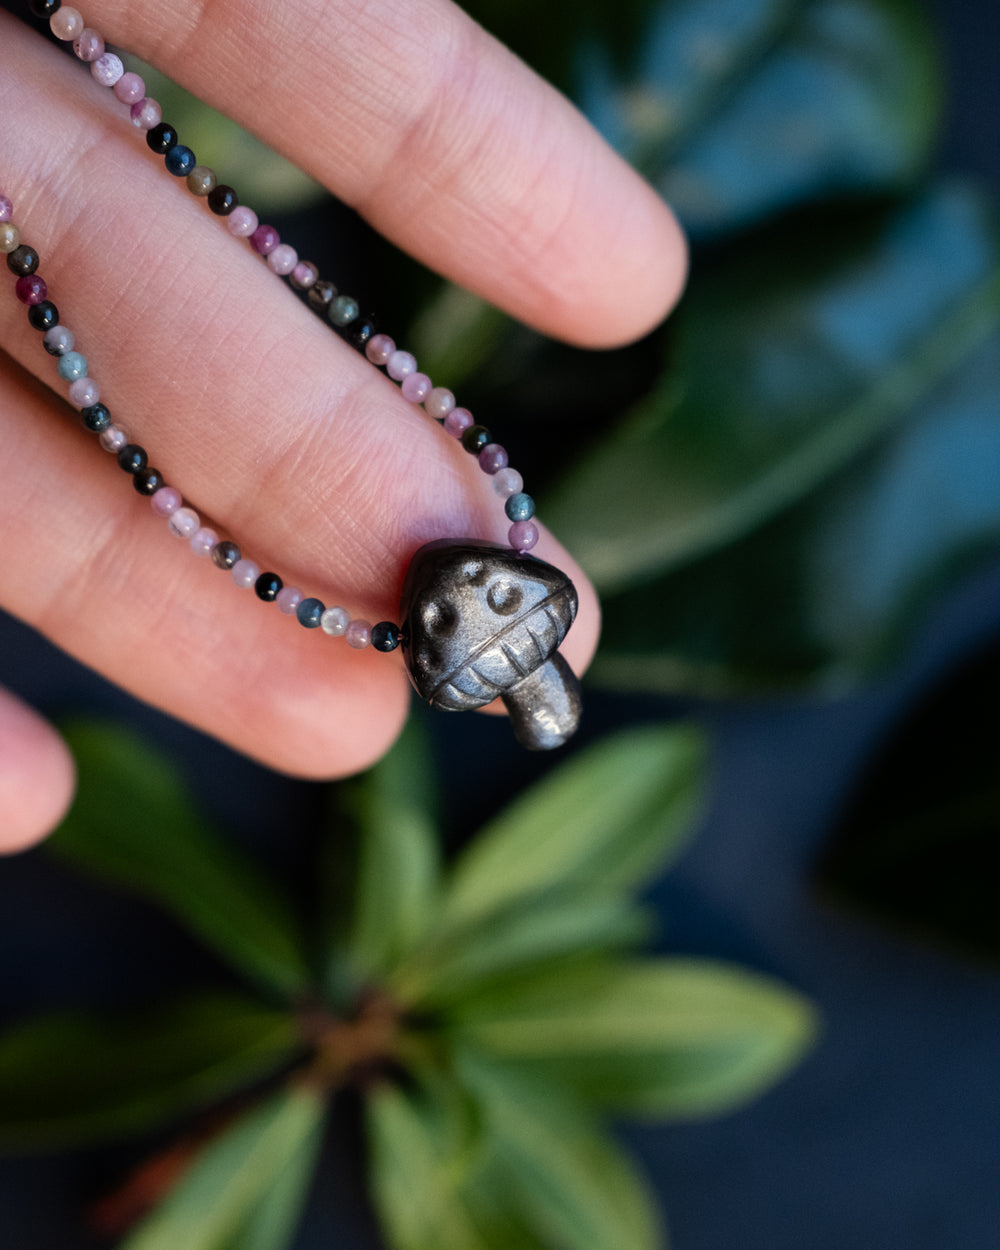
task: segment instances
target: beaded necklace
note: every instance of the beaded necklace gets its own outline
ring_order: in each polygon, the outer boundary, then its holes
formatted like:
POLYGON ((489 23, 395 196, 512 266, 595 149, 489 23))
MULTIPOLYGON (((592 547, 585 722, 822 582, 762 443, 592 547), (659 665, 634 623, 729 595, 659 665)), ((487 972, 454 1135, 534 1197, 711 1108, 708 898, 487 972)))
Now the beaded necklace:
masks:
POLYGON ((401 394, 456 438, 491 479, 510 523, 507 548, 477 539, 441 539, 419 548, 409 566, 402 589, 400 624, 386 620, 372 625, 338 605, 329 606, 244 556, 238 544, 203 525, 198 514, 149 462, 148 453, 114 421, 71 331, 63 325, 39 270, 40 254, 21 239, 11 200, 0 191, 0 247, 16 280, 15 295, 27 307, 30 326, 39 331, 86 429, 94 433, 173 534, 230 575, 233 582, 309 629, 345 639, 349 646, 389 652, 401 647, 413 687, 429 704, 448 710, 469 710, 502 698, 519 742, 533 750, 560 746, 577 728, 581 710, 579 683, 558 650, 576 615, 577 593, 566 574, 529 554, 539 539, 533 503, 506 452, 445 387, 434 386, 411 353, 400 349, 351 296, 342 293, 266 224, 184 146, 138 74, 129 71, 96 30, 86 27, 81 12, 56 0, 31 0, 29 8, 90 67, 93 78, 126 106, 132 126, 145 133, 147 148, 164 158, 165 168, 227 224, 230 235, 244 239, 276 275, 287 279, 348 343, 400 385, 401 394))

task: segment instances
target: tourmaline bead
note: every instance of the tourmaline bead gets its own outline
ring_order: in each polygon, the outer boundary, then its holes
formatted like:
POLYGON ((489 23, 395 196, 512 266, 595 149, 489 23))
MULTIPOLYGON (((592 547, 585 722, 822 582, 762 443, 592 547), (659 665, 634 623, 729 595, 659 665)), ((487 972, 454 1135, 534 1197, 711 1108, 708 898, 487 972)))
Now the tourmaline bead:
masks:
POLYGON ((329 308, 328 315, 329 319, 333 325, 343 328, 349 325, 358 318, 360 310, 356 300, 349 296, 341 295, 334 299, 329 308))
POLYGON ((143 99, 145 95, 145 84, 141 76, 133 72, 125 72, 114 86, 113 90, 114 94, 119 101, 125 104, 131 105, 143 99))
POLYGON ((30 274, 18 279, 15 285, 15 294, 20 301, 27 305, 37 305, 47 298, 47 284, 38 274, 30 274))
POLYGON ((202 558, 210 556, 219 539, 218 534, 212 529, 208 527, 200 527, 190 536, 189 545, 195 556, 202 558))
POLYGON ((275 601, 280 612, 286 615, 294 615, 297 611, 298 606, 304 597, 303 593, 299 588, 292 586, 284 586, 279 592, 275 601))
POLYGON ((59 313, 57 307, 50 300, 44 300, 37 305, 30 307, 28 311, 28 319, 31 326, 37 330, 45 332, 59 324, 59 313))
POLYGON ((500 498, 505 499, 522 491, 523 487, 523 478, 517 470, 509 467, 499 470, 493 477, 493 490, 500 498))
POLYGON ((267 264, 271 270, 281 276, 289 275, 297 265, 298 259, 296 250, 288 244, 279 244, 267 255, 267 264))
POLYGON ((466 408, 456 406, 447 416, 444 421, 444 430, 453 437, 460 439, 466 430, 475 424, 473 416, 466 408))
POLYGON ((417 404, 421 403, 430 392, 432 385, 430 377, 426 374, 421 372, 416 372, 406 376, 402 381, 400 390, 403 396, 407 401, 417 404))
POLYGON ((135 474, 133 478, 133 486, 138 493, 143 496, 152 496, 160 491, 164 486, 164 477, 160 471, 151 467, 146 467, 135 474))
POLYGON ((200 519, 196 511, 188 507, 181 507, 171 514, 168 520, 168 529, 171 534, 180 539, 189 541, 192 536, 200 528, 200 519))
POLYGON ((365 351, 366 357, 370 362, 379 367, 385 366, 393 353, 396 349, 394 340, 386 334, 377 334, 366 343, 365 351))
POLYGON ((47 20, 61 7, 61 0, 30 0, 29 8, 32 14, 37 18, 47 20))
POLYGON ((112 88, 124 75, 124 65, 120 57, 116 53, 106 52, 91 64, 91 75, 103 87, 112 88))
POLYGON ((148 463, 148 457, 145 449, 139 445, 130 443, 121 449, 117 457, 120 468, 126 473, 135 474, 146 467, 148 463))
POLYGON ((461 436, 462 447, 469 453, 478 456, 481 452, 492 440, 489 430, 483 425, 472 425, 465 430, 461 436))
POLYGON ((177 177, 187 177, 196 166, 196 158, 194 152, 187 146, 180 144, 176 144, 167 151, 164 157, 165 166, 168 172, 177 177))
POLYGON ((9 221, 0 221, 0 253, 11 253, 20 245, 20 233, 18 228, 13 222, 9 221))
POLYGON ((254 586, 260 575, 259 566, 252 560, 244 558, 236 562, 231 571, 232 579, 235 585, 242 589, 248 589, 254 586))
POLYGON ((99 436, 99 442, 102 448, 111 454, 117 454, 128 442, 127 436, 124 430, 119 426, 112 424, 105 429, 99 436))
POLYGON ((442 387, 434 387, 424 401, 425 412, 435 420, 443 421, 455 407, 455 397, 449 389, 442 387))
POLYGON ((172 148, 178 144, 179 137, 175 128, 167 123, 161 122, 148 130, 146 137, 146 142, 151 151, 164 156, 172 148))
POLYGON ((156 100, 148 97, 144 97, 132 103, 130 110, 130 119, 133 125, 140 129, 149 131, 162 122, 162 108, 156 100))
POLYGON ((77 351, 71 351, 60 357, 57 366, 58 375, 65 381, 73 382, 79 378, 86 376, 88 363, 85 357, 77 351))
POLYGON ((400 628, 392 622, 385 621, 375 624, 371 629, 371 644, 376 650, 386 653, 393 651, 398 647, 401 637, 400 628))
POLYGON ((508 453, 500 444, 490 443, 485 446, 479 454, 478 463, 483 472, 492 476, 508 466, 508 453))
POLYGON ((13 202, 5 195, 0 192, 0 222, 6 222, 10 220, 13 214, 13 202))
POLYGON ((43 339, 43 346, 50 355, 61 356, 72 350, 75 342, 75 335, 67 327, 59 325, 47 331, 43 339))
POLYGON ((369 646, 371 642, 371 627, 368 621, 361 619, 353 619, 347 627, 344 637, 350 647, 357 649, 363 649, 369 646))
MULTIPOLYGON (((258 227, 258 216, 252 209, 237 204, 229 213, 227 217, 227 228, 234 237, 249 238, 258 227)), ((209 195, 210 205, 212 191, 209 195)))
POLYGON ((90 62, 96 61, 105 52, 105 41, 98 31, 92 28, 85 28, 74 41, 73 48, 74 53, 81 61, 90 62))
POLYGON ((309 288, 307 298, 308 302, 313 309, 320 313, 324 313, 338 294, 336 286, 328 280, 319 279, 309 288))
POLYGON ((300 625, 308 629, 314 629, 320 626, 322 617, 326 606, 319 600, 315 598, 306 598, 301 600, 296 609, 296 616, 300 625))
POLYGON ((338 637, 344 634, 350 622, 350 613, 344 608, 340 606, 333 606, 326 609, 322 616, 320 624, 323 632, 330 636, 338 637))
POLYGON ((228 216, 238 205, 238 196, 233 188, 225 184, 218 184, 209 194, 207 198, 209 207, 214 214, 221 216, 228 216))
POLYGON ((276 573, 265 572, 258 577, 254 588, 256 596, 263 602, 270 603, 275 601, 283 586, 283 580, 276 573))
POLYGON ((33 248, 25 244, 20 244, 7 255, 7 267, 14 275, 25 276, 35 273, 40 262, 39 253, 33 248))
POLYGON ((401 382, 403 378, 417 371, 417 360, 411 353, 397 349, 392 354, 387 362, 386 367, 389 376, 395 380, 401 382))
POLYGON ((81 13, 75 8, 68 6, 61 6, 50 16, 50 28, 54 36, 61 41, 73 41, 84 31, 84 20, 81 13))
POLYGON ((514 522, 510 527, 508 535, 509 546, 516 551, 523 552, 530 550, 537 544, 539 537, 539 529, 533 520, 514 522))
POLYGON ((186 182, 187 188, 196 197, 206 197, 215 187, 218 181, 217 176, 213 170, 207 166, 197 165, 187 174, 186 182))
POLYGON ((318 267, 312 262, 300 260, 290 273, 290 281, 292 286, 300 290, 308 290, 317 281, 319 274, 318 267))
POLYGON ((278 245, 280 241, 280 234, 272 225, 262 224, 251 235, 249 241, 254 251, 265 256, 269 255, 278 245))
POLYGON ((225 570, 231 570, 241 557, 240 549, 234 542, 226 540, 216 543, 211 552, 212 561, 219 568, 225 570))
POLYGON ((96 404, 100 397, 100 390, 96 381, 88 376, 84 376, 71 383, 68 394, 71 403, 81 409, 96 404))
POLYGON ((151 507, 154 514, 165 519, 169 518, 182 507, 183 502, 181 494, 175 487, 162 486, 153 495, 151 499, 151 507))
POLYGON ((508 518, 514 522, 528 521, 535 515, 535 505, 531 496, 523 492, 518 492, 508 497, 505 504, 505 512, 508 518))
POLYGON ((94 433, 100 433, 107 429, 111 423, 110 411, 103 403, 97 403, 82 410, 80 415, 83 426, 94 433))
POLYGON ((364 315, 351 324, 349 329, 348 340, 358 351, 365 352, 369 342, 376 332, 377 324, 373 315, 364 315))

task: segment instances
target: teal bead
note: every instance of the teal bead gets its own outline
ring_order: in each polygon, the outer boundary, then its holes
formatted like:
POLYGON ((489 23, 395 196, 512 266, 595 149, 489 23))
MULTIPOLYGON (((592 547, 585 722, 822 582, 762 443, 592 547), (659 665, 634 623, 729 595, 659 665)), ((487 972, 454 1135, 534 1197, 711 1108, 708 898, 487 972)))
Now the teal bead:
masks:
POLYGON ((339 296, 331 303, 328 315, 330 320, 335 326, 344 327, 358 319, 360 311, 357 301, 348 296, 339 296))
POLYGON ((57 372, 64 381, 72 382, 87 375, 88 364, 86 359, 81 353, 70 351, 60 357, 57 366, 57 372))
POLYGON ((306 598, 301 601, 296 610, 297 619, 302 626, 308 629, 313 629, 320 626, 322 616, 325 610, 325 606, 320 600, 313 598, 306 598))
POLYGON ((511 496, 506 500, 505 510, 507 516, 512 522, 529 521, 535 515, 535 505, 532 497, 522 491, 511 496))

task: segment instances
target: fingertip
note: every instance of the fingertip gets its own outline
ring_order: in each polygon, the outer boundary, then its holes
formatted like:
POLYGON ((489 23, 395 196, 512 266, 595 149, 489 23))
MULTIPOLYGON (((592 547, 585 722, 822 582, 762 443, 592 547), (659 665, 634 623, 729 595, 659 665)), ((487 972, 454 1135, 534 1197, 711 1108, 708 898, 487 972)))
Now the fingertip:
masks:
POLYGON ((27 849, 52 832, 63 818, 70 804, 75 788, 75 765, 67 746, 51 726, 26 705, 8 692, 0 690, 0 853, 10 853, 27 849))

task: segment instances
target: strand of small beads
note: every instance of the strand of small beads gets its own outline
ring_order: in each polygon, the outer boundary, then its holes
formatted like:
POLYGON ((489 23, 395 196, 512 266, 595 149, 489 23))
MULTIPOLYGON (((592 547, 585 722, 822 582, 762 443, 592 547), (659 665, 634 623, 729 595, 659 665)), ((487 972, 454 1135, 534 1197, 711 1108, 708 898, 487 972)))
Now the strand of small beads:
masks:
POLYGON ((247 240, 252 250, 279 276, 305 295, 309 306, 388 377, 399 383, 402 396, 436 420, 476 458, 482 471, 490 476, 509 522, 508 541, 511 548, 521 554, 534 548, 539 538, 533 498, 524 492, 522 475, 509 465, 508 453, 465 407, 458 407, 452 391, 434 384, 427 374, 418 370, 415 355, 399 348, 389 335, 379 332, 374 316, 362 314, 357 301, 320 276, 317 265, 300 259, 295 249, 282 241, 276 227, 261 223, 253 209, 241 204, 234 188, 220 182, 214 170, 198 164, 194 152, 180 141, 176 128, 163 120, 161 105, 145 95, 145 83, 139 74, 127 71, 120 54, 108 51, 101 33, 86 26, 80 11, 57 0, 31 0, 30 9, 37 18, 46 19, 56 39, 71 43, 77 58, 90 64, 92 76, 128 108, 131 124, 145 133, 148 149, 163 157, 166 169, 177 178, 184 178, 189 192, 206 202, 211 212, 225 220, 230 234, 247 240))

